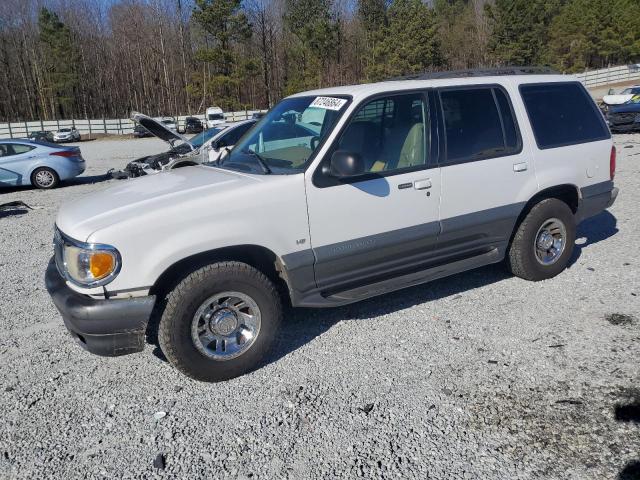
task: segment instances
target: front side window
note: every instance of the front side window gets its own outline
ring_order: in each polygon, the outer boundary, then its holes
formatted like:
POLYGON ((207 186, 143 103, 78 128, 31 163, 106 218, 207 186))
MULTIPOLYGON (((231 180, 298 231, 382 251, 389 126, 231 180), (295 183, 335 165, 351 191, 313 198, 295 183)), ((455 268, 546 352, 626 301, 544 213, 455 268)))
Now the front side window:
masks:
POLYGON ((565 83, 527 84, 519 86, 522 96, 534 133, 537 144, 540 149, 553 148, 609 139, 610 134, 602 115, 594 102, 581 84, 577 82, 565 83))
POLYGON ((505 93, 500 88, 486 87, 479 88, 444 89, 440 94, 445 129, 446 157, 443 163, 456 163, 488 159, 517 153, 520 149, 520 139, 514 115, 505 93))
POLYGON ((349 99, 340 97, 305 96, 285 99, 271 109, 257 125, 235 145, 229 156, 219 163, 219 166, 255 173, 291 174, 303 171, 312 157, 324 140, 331 132, 336 122, 346 109, 349 99))
POLYGON ((430 141, 430 134, 428 108, 423 95, 419 94, 399 95, 376 99, 360 107, 343 133, 338 143, 338 149, 357 154, 363 159, 366 173, 380 173, 396 171, 426 165, 430 141))
POLYGON ((199 149, 205 143, 209 140, 223 131, 227 127, 214 127, 216 128, 211 128, 200 133, 196 135, 189 140, 190 144, 196 149, 199 149))

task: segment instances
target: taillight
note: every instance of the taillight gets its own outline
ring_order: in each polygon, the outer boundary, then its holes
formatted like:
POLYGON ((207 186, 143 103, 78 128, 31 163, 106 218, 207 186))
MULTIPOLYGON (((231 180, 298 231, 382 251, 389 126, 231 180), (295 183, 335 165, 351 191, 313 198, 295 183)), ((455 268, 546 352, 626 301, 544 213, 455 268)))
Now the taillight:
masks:
POLYGON ((50 155, 70 158, 71 157, 75 157, 79 156, 79 152, 73 151, 68 151, 64 150, 66 151, 57 151, 50 153, 50 155))
POLYGON ((614 180, 616 168, 616 147, 612 146, 610 157, 610 180, 614 180))

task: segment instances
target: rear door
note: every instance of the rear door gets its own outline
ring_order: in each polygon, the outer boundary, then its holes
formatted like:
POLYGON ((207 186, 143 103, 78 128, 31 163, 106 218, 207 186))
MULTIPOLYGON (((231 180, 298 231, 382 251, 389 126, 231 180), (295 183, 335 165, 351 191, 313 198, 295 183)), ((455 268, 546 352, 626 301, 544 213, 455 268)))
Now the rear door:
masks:
POLYGON ((351 117, 335 143, 307 182, 307 191, 310 233, 315 260, 316 285, 324 292, 337 292, 383 280, 419 269, 434 251, 440 227, 438 222, 440 189, 439 175, 433 152, 437 147, 432 126, 428 97, 423 91, 399 94, 387 94, 364 101, 351 117), (357 154, 364 160, 366 173, 357 178, 339 179, 327 175, 331 154, 338 149, 357 154))
POLYGON ((439 108, 439 122, 442 133, 441 179, 442 185, 441 218, 441 231, 438 247, 441 254, 470 255, 486 253, 496 249, 496 258, 500 257, 508 242, 518 216, 524 205, 538 189, 530 150, 525 148, 519 124, 521 119, 514 108, 511 99, 514 93, 499 85, 479 85, 447 88, 438 90, 439 108))

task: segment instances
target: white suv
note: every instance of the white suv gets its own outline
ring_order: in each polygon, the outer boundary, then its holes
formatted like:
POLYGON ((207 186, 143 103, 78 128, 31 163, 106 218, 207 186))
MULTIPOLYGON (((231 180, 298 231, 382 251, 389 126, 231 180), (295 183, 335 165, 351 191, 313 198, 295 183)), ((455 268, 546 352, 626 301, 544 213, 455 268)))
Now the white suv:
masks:
POLYGON ((47 287, 70 332, 86 350, 111 357, 143 350, 148 325, 157 325, 159 345, 170 362, 190 377, 211 382, 235 377, 257 367, 273 341, 280 322, 283 302, 310 308, 342 305, 503 260, 514 275, 533 281, 548 279, 563 271, 572 254, 577 223, 611 206, 618 192, 613 185, 615 154, 610 133, 598 108, 580 83, 571 77, 517 70, 440 75, 300 93, 282 100, 216 164, 189 167, 124 183, 65 205, 59 212, 55 237, 55 256, 46 273, 47 287))

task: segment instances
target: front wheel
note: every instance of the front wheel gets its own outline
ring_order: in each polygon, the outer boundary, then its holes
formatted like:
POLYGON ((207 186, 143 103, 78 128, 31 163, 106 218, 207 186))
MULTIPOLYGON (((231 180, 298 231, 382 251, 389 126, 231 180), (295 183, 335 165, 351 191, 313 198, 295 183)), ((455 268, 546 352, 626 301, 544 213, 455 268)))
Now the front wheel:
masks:
POLYGON ((161 349, 171 364, 190 377, 202 381, 215 382, 237 377, 258 367, 274 341, 281 320, 281 303, 274 284, 261 272, 246 264, 238 262, 221 262, 204 267, 194 272, 181 281, 170 294, 159 326, 158 337, 161 349))
POLYGON ((575 221, 573 213, 566 203, 553 197, 541 201, 534 206, 519 225, 508 251, 507 260, 508 267, 513 274, 526 280, 537 281, 548 279, 557 275, 566 268, 574 248, 576 230, 575 221))

